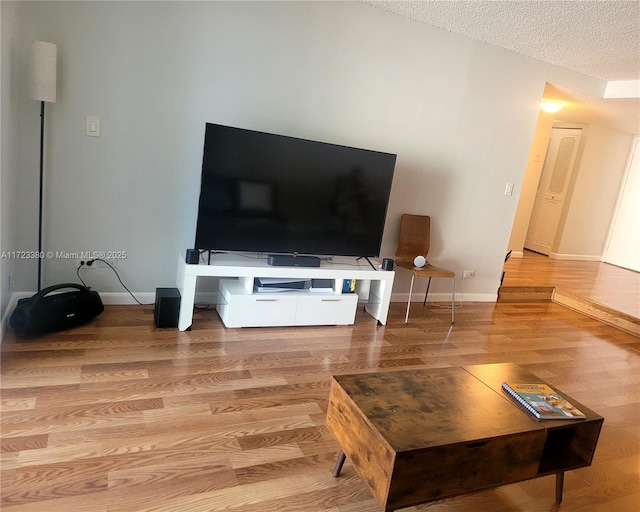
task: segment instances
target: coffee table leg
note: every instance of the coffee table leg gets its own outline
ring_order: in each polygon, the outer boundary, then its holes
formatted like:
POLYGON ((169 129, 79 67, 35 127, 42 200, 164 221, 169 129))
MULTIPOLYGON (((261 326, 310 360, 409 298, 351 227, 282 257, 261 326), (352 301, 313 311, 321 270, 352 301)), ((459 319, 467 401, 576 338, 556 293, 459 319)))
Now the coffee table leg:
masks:
POLYGON ((556 503, 559 504, 562 502, 563 488, 564 476, 564 472, 560 472, 556 473, 556 503))
POLYGON ((340 474, 343 466, 346 459, 346 457, 345 453, 341 450, 338 455, 338 459, 337 459, 335 467, 334 466, 333 476, 337 478, 340 474))

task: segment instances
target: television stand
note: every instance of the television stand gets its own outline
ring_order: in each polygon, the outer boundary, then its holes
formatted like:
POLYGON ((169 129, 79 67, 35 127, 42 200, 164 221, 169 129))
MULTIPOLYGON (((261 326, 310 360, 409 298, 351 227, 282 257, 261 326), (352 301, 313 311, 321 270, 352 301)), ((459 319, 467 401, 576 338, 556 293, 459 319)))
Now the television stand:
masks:
POLYGON ((222 299, 216 310, 227 327, 313 325, 348 325, 354 323, 356 309, 359 302, 364 302, 364 310, 382 325, 386 324, 395 273, 391 271, 375 270, 367 265, 362 265, 353 258, 338 258, 331 262, 322 261, 319 267, 294 267, 270 266, 265 258, 253 258, 235 254, 213 253, 210 263, 186 264, 184 254, 178 254, 177 286, 181 294, 178 328, 182 331, 191 329, 197 281, 199 277, 210 277, 219 278, 219 289, 222 299), (321 279, 333 280, 333 287, 330 291, 314 292, 307 290, 279 293, 254 293, 254 278, 321 279), (343 282, 348 279, 356 279, 359 293, 342 293, 343 282))

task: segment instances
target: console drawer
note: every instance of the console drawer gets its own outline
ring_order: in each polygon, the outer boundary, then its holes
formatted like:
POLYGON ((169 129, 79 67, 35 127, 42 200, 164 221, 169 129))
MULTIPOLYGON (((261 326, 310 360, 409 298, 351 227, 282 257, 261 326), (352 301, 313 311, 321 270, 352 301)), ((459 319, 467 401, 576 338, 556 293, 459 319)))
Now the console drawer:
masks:
POLYGON ((239 327, 280 326, 294 325, 297 302, 297 297, 285 293, 279 294, 254 294, 249 292, 236 280, 220 280, 220 292, 224 300, 223 304, 218 305, 217 310, 226 327, 232 328, 239 327))
POLYGON ((251 327, 323 325, 346 325, 354 323, 358 300, 357 294, 317 293, 300 291, 269 293, 253 293, 245 288, 240 281, 233 279, 220 279, 219 284, 220 294, 223 300, 217 307, 218 313, 226 327, 232 328, 241 327, 251 327))
POLYGON ((354 323, 358 300, 357 294, 315 294, 311 293, 306 296, 299 296, 295 322, 296 325, 348 325, 354 323))
POLYGON ((246 327, 273 326, 283 326, 294 325, 297 302, 297 298, 281 294, 281 296, 276 296, 272 295, 266 296, 253 295, 240 298, 240 299, 235 307, 241 308, 242 325, 246 327))

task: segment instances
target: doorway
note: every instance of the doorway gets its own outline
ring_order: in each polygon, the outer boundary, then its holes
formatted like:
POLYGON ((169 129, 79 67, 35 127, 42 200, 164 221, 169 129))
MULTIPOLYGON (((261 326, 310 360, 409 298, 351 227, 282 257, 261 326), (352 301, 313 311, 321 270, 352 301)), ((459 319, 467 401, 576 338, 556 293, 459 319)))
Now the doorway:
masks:
POLYGON ((605 247, 604 262, 640 272, 640 138, 636 138, 633 146, 631 155, 617 203, 607 243, 605 247))
POLYGON ((533 251, 547 255, 552 251, 559 226, 571 177, 574 167, 582 133, 582 129, 576 128, 552 128, 551 134, 543 167, 537 190, 524 247, 533 251))

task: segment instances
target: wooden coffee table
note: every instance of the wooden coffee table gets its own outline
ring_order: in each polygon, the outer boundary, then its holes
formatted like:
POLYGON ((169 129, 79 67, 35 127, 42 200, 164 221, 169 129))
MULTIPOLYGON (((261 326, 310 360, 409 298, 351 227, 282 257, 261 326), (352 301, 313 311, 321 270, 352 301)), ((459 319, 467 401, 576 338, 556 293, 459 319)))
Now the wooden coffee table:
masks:
POLYGON ((502 381, 544 382, 516 365, 504 363, 439 369, 412 370, 333 376, 326 425, 342 448, 333 475, 338 477, 347 456, 382 508, 387 511, 552 474, 556 475, 556 502, 561 502, 564 472, 591 464, 604 419, 572 398, 558 390, 587 415, 586 420, 536 420, 508 398, 501 390, 502 381))

